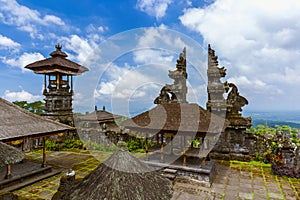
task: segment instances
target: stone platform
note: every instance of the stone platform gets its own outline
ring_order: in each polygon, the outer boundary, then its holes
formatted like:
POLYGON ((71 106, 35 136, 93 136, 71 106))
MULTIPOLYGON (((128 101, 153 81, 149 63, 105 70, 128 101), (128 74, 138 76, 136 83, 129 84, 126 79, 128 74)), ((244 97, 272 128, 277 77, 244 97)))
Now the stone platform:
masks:
POLYGON ((206 161, 202 166, 201 159, 193 157, 188 157, 186 164, 183 164, 183 155, 176 159, 175 155, 164 156, 164 162, 157 159, 152 159, 158 157, 158 155, 151 155, 149 159, 149 157, 145 160, 143 162, 155 168, 163 174, 166 177, 172 180, 192 180, 196 181, 200 185, 206 187, 210 187, 215 177, 216 171, 216 167, 215 161, 206 161))
POLYGON ((51 166, 41 167, 41 164, 25 160, 21 162, 20 163, 11 165, 11 174, 12 174, 11 178, 7 179, 5 179, 6 169, 6 167, 1 167, 0 170, 0 192, 6 192, 15 190, 31 184, 38 181, 48 177, 52 176, 61 172, 61 170, 52 169, 52 167, 51 166))

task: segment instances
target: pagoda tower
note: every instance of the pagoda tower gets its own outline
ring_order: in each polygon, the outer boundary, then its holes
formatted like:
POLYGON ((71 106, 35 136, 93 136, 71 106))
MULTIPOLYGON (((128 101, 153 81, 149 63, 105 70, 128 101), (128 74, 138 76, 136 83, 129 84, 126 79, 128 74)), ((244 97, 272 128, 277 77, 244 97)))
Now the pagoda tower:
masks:
POLYGON ((208 101, 206 105, 208 111, 212 112, 216 114, 220 113, 221 114, 226 114, 227 109, 229 105, 227 103, 223 95, 227 92, 229 88, 227 82, 223 83, 220 79, 226 76, 226 71, 225 67, 220 68, 219 66, 218 68, 218 56, 215 55, 215 51, 211 48, 209 43, 208 48, 208 67, 207 71, 208 83, 207 87, 208 97, 208 101))
POLYGON ((56 45, 56 50, 51 53, 51 57, 43 60, 37 61, 28 65, 24 67, 33 71, 37 74, 44 74, 44 88, 43 93, 45 97, 45 112, 43 115, 48 118, 69 125, 73 125, 72 98, 74 93, 73 88, 73 76, 81 75, 83 73, 88 70, 87 68, 65 58, 68 56, 65 52, 61 52, 62 46, 59 44, 56 45))

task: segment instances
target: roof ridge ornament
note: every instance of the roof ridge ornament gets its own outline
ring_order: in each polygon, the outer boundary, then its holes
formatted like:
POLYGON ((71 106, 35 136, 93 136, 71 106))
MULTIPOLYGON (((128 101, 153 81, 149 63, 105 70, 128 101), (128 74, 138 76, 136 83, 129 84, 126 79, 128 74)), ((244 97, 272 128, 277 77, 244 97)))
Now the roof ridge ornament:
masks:
POLYGON ((61 56, 62 57, 68 57, 68 55, 64 52, 61 51, 62 47, 63 46, 59 43, 56 45, 55 46, 56 50, 51 53, 50 55, 53 57, 61 56))

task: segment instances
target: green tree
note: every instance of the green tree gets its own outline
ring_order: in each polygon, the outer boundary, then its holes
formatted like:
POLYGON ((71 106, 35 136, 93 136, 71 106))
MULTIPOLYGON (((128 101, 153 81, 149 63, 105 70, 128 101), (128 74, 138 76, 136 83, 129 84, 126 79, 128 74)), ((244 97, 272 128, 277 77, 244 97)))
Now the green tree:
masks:
POLYGON ((25 109, 33 113, 40 115, 44 113, 45 108, 45 104, 41 101, 37 101, 29 103, 30 102, 24 101, 14 101, 13 103, 24 109, 25 109))

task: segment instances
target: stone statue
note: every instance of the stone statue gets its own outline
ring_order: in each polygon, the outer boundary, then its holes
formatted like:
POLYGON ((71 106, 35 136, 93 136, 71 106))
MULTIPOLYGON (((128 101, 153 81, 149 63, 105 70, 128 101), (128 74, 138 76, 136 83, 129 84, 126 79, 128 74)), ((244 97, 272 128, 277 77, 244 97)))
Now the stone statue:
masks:
POLYGON ((248 104, 248 103, 247 99, 242 96, 239 95, 238 89, 236 85, 232 83, 230 83, 227 85, 231 88, 232 88, 228 95, 227 100, 227 102, 230 106, 228 112, 229 114, 234 115, 240 115, 241 110, 242 112, 242 107, 248 104))
POLYGON ((155 104, 169 103, 177 101, 177 98, 175 94, 166 86, 165 86, 161 89, 160 94, 154 101, 155 104))

